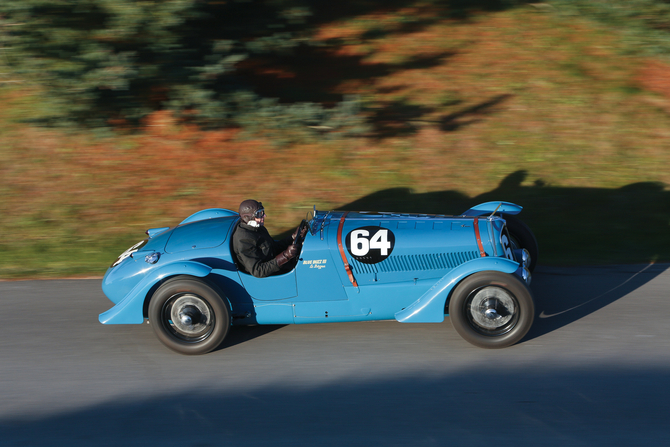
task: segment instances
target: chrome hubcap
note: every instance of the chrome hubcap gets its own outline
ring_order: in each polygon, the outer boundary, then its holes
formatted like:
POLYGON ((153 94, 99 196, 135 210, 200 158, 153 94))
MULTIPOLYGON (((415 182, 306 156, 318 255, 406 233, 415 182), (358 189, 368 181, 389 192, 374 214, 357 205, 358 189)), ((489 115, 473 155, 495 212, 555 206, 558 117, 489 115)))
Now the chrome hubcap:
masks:
POLYGON ((196 295, 185 294, 175 298, 171 305, 169 312, 170 321, 174 330, 185 337, 190 338, 198 338, 206 335, 211 331, 213 320, 213 315, 211 309, 205 301, 196 295))
POLYGON ((499 315, 495 309, 488 309, 484 312, 484 316, 489 319, 492 320, 493 320, 499 317, 499 315))
POLYGON ((517 321, 518 306, 515 298, 508 290, 495 286, 488 286, 473 292, 466 305, 469 320, 475 329, 484 334, 499 335, 506 332, 512 328, 517 321))

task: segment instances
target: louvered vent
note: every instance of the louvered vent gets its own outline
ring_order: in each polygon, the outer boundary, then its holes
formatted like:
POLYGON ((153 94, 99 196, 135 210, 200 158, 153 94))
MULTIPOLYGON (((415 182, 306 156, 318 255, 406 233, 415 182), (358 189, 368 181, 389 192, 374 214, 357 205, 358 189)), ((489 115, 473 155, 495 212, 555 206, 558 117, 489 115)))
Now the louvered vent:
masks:
POLYGON ((476 251, 469 251, 467 252, 443 253, 432 254, 391 256, 385 260, 377 264, 367 264, 361 263, 353 259, 348 259, 354 273, 362 274, 384 272, 401 272, 431 270, 446 269, 452 269, 468 261, 480 257, 476 251))

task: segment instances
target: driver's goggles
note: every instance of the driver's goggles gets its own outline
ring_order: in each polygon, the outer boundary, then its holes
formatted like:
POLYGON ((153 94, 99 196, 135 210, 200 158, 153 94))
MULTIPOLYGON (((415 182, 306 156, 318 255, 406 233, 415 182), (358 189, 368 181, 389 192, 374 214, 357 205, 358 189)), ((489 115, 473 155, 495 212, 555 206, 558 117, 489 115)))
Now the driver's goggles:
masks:
POLYGON ((254 218, 262 219, 265 215, 265 213, 264 208, 260 208, 254 212, 254 218))

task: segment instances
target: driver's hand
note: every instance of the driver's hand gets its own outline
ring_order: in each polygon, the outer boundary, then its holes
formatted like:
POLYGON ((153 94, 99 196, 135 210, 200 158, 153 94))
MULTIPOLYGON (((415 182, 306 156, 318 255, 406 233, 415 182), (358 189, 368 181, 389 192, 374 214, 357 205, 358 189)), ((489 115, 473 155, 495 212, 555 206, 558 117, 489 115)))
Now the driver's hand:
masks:
POLYGON ((287 249, 275 257, 278 266, 280 267, 287 263, 291 259, 295 258, 298 254, 299 251, 297 246, 291 244, 287 249))
POLYGON ((284 252, 284 256, 288 259, 292 259, 296 257, 298 254, 299 250, 297 246, 295 245, 290 245, 284 252))
MULTIPOLYGON (((308 232, 307 226, 303 226, 302 231, 300 231, 300 238, 302 239, 306 236, 307 230, 308 232)), ((295 240, 298 235, 298 231, 300 230, 300 226, 298 226, 292 235, 292 239, 295 240)))

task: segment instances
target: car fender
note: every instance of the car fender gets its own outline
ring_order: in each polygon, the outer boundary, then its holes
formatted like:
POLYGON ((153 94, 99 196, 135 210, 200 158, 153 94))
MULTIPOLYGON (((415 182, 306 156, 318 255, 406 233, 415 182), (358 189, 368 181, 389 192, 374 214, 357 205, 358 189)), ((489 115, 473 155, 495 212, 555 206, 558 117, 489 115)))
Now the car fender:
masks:
POLYGON ((444 320, 446 300, 453 289, 461 280, 477 272, 491 270, 512 274, 519 268, 519 264, 506 258, 494 257, 484 257, 475 259, 462 264, 449 272, 438 281, 416 301, 409 306, 395 314, 396 321, 407 323, 438 323, 444 320))
POLYGON ((188 275, 196 277, 205 277, 211 272, 212 268, 204 264, 192 261, 180 261, 164 265, 153 271, 145 277, 120 301, 113 307, 107 311, 99 315, 99 321, 103 324, 141 324, 144 320, 143 312, 145 299, 150 290, 160 281, 166 278, 177 275, 188 275))
POLYGON ((474 217, 494 213, 494 212, 515 215, 520 213, 523 207, 510 202, 498 201, 493 201, 480 204, 473 207, 466 211, 462 216, 470 216, 474 217))
POLYGON ((230 210, 218 208, 212 208, 199 211, 193 214, 182 221, 179 225, 182 225, 193 222, 203 220, 214 218, 225 217, 237 216, 239 214, 230 210))

